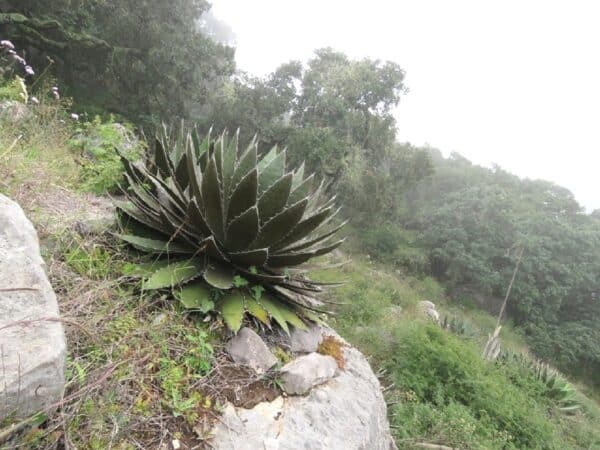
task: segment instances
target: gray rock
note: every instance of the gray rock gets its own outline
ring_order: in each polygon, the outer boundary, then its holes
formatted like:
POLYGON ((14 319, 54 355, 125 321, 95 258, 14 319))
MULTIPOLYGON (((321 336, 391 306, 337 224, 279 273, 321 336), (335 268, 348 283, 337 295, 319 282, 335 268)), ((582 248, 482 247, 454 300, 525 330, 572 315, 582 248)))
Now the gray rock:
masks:
POLYGON ((5 196, 0 195, 0 420, 14 413, 17 418, 25 417, 62 399, 64 388, 64 370, 66 351, 66 342, 62 324, 57 320, 59 313, 56 297, 44 271, 36 232, 20 207, 5 196))
POLYGON ((236 363, 246 365, 250 367, 258 374, 264 373, 277 363, 277 358, 271 352, 259 335, 249 328, 245 327, 238 332, 236 336, 229 341, 225 349, 236 363))
POLYGON ((306 331, 296 328, 293 329, 291 333, 291 351, 298 353, 311 353, 316 351, 323 338, 321 326, 312 326, 306 331))
POLYGON ((303 449, 318 450, 390 450, 396 448, 390 433, 385 403, 378 381, 365 358, 358 350, 347 346, 344 351, 346 369, 326 383, 312 389, 307 396, 278 397, 275 401, 260 403, 251 409, 235 408, 232 404, 227 405, 220 421, 213 430, 213 448, 217 450, 249 450, 262 449, 293 450, 303 449))
POLYGON ((440 323, 439 313, 436 308, 436 306, 433 302, 425 300, 418 302, 417 306, 419 309, 425 316, 427 318, 438 324, 440 323))
POLYGON ((283 389, 287 394, 294 395, 302 395, 306 393, 313 387, 321 384, 327 381, 333 377, 337 370, 337 363, 333 357, 316 353, 310 353, 310 354, 298 357, 281 368, 282 385, 283 389))
POLYGON ((8 121, 10 123, 17 123, 31 118, 33 114, 30 108, 25 104, 18 101, 11 100, 8 100, 0 102, 0 119, 8 121))

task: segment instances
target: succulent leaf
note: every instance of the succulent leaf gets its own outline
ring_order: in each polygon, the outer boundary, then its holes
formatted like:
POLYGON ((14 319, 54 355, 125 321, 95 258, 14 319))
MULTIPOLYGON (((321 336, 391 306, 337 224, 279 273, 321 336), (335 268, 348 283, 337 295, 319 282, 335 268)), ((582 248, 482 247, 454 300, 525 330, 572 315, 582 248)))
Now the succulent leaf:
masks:
POLYGON ((240 291, 232 291, 225 296, 220 302, 220 307, 221 313, 226 324, 233 332, 237 333, 241 327, 245 311, 244 297, 240 291))
POLYGON ((204 278, 208 284, 216 288, 221 289, 229 289, 233 287, 234 277, 235 276, 234 271, 230 268, 222 264, 213 262, 206 268, 206 270, 204 273, 204 278))
POLYGON ((159 269, 150 276, 144 285, 145 289, 151 290, 172 287, 194 278, 204 270, 204 264, 199 260, 187 260, 169 264, 168 266, 159 269))
POLYGON ((189 284, 174 292, 176 297, 186 309, 199 311, 203 313, 207 313, 214 308, 214 302, 211 300, 210 291, 205 283, 199 282, 194 282, 196 283, 189 284))

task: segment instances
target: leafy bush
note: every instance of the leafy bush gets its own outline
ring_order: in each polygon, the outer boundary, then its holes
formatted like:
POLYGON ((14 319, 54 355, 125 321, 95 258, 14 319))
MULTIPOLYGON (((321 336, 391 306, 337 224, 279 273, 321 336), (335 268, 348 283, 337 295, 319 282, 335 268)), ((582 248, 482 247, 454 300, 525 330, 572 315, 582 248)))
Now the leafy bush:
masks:
POLYGON ((215 140, 209 136, 202 142, 197 132, 172 134, 165 128, 157 139, 153 155, 145 161, 136 162, 123 158, 131 190, 124 192, 129 201, 116 203, 122 214, 123 233, 119 237, 138 249, 164 258, 147 266, 146 289, 171 289, 186 307, 207 312, 213 307, 212 300, 217 300, 217 309, 234 332, 240 328, 246 312, 263 323, 270 324, 270 316, 287 332, 289 323, 297 327, 304 327, 303 319, 319 320, 313 311, 321 311, 324 303, 314 296, 322 290, 320 283, 311 281, 296 267, 314 257, 328 253, 339 246, 344 240, 331 241, 342 225, 330 224, 337 211, 333 199, 324 195, 323 183, 317 186, 312 175, 305 177, 303 166, 294 171, 286 171, 285 162, 286 152, 274 148, 259 160, 255 141, 239 155, 237 135, 230 141, 225 134, 215 140), (212 297, 210 287, 225 291, 224 295, 212 297))
POLYGON ((413 399, 420 405, 412 406, 405 401, 391 409, 393 423, 404 430, 402 434, 413 437, 439 435, 445 444, 465 448, 557 448, 561 448, 554 430, 545 412, 545 400, 540 394, 539 382, 527 379, 524 383, 515 384, 504 371, 482 360, 477 347, 432 325, 413 323, 397 330, 394 341, 387 350, 387 357, 384 365, 391 375, 391 379, 399 389, 413 393, 413 399), (415 422, 415 413, 418 418, 414 428, 406 426, 402 421, 415 422))
POLYGON ((83 189, 99 194, 118 192, 118 187, 124 180, 124 170, 119 153, 131 159, 141 158, 143 148, 143 144, 138 141, 131 129, 124 125, 110 121, 102 124, 101 118, 97 117, 91 122, 83 123, 76 131, 75 135, 70 142, 71 147, 80 152, 82 165, 81 176, 83 189))

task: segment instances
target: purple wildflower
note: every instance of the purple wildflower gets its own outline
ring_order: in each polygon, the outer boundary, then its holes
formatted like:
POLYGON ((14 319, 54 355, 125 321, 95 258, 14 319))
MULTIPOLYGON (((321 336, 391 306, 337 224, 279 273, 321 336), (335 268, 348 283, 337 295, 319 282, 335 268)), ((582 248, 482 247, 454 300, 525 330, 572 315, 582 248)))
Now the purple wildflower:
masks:
POLYGON ((14 45, 11 41, 7 40, 4 40, 0 41, 0 46, 8 50, 14 50, 14 45))
POLYGON ((14 61, 19 63, 23 65, 26 65, 26 61, 20 56, 16 54, 12 54, 11 56, 14 61))
POLYGON ((35 74, 35 73, 31 66, 27 65, 26 64, 25 70, 26 74, 32 76, 35 74))
POLYGON ((33 96, 31 98, 30 96, 30 101, 32 104, 39 105, 39 99, 38 101, 37 97, 33 96))

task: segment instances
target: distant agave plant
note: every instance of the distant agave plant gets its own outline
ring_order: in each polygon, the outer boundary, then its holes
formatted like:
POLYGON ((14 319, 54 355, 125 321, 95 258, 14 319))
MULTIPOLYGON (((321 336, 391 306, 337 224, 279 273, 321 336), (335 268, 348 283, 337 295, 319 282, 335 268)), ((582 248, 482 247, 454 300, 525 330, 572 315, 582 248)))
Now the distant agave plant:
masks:
POLYGON ((545 395, 556 403, 558 410, 564 413, 572 413, 580 409, 582 405, 576 398, 576 391, 572 384, 565 379, 558 371, 552 368, 547 364, 537 360, 533 360, 529 357, 519 353, 507 352, 502 352, 499 358, 499 362, 516 364, 523 369, 532 373, 534 377, 545 385, 545 395))
POLYGON ((331 252, 344 241, 335 239, 335 234, 344 224, 333 225, 332 219, 337 213, 333 197, 325 196, 323 183, 316 183, 314 175, 304 176, 304 165, 294 171, 286 170, 286 151, 274 148, 259 160, 256 139, 242 153, 238 149, 238 133, 230 140, 225 133, 216 139, 200 139, 197 132, 186 133, 183 129, 174 135, 164 128, 157 138, 153 154, 145 161, 131 161, 123 158, 129 189, 124 191, 128 201, 116 203, 122 217, 123 232, 118 236, 139 250, 157 255, 154 262, 137 268, 136 275, 145 276, 145 289, 172 289, 174 294, 187 308, 207 312, 214 309, 221 313, 227 325, 234 331, 239 330, 246 312, 269 326, 272 319, 287 332, 289 324, 303 329, 306 320, 317 320, 325 305, 316 295, 322 291, 324 284, 311 281, 298 266, 314 257, 331 252), (226 292, 217 299, 211 295, 210 286, 226 292))

